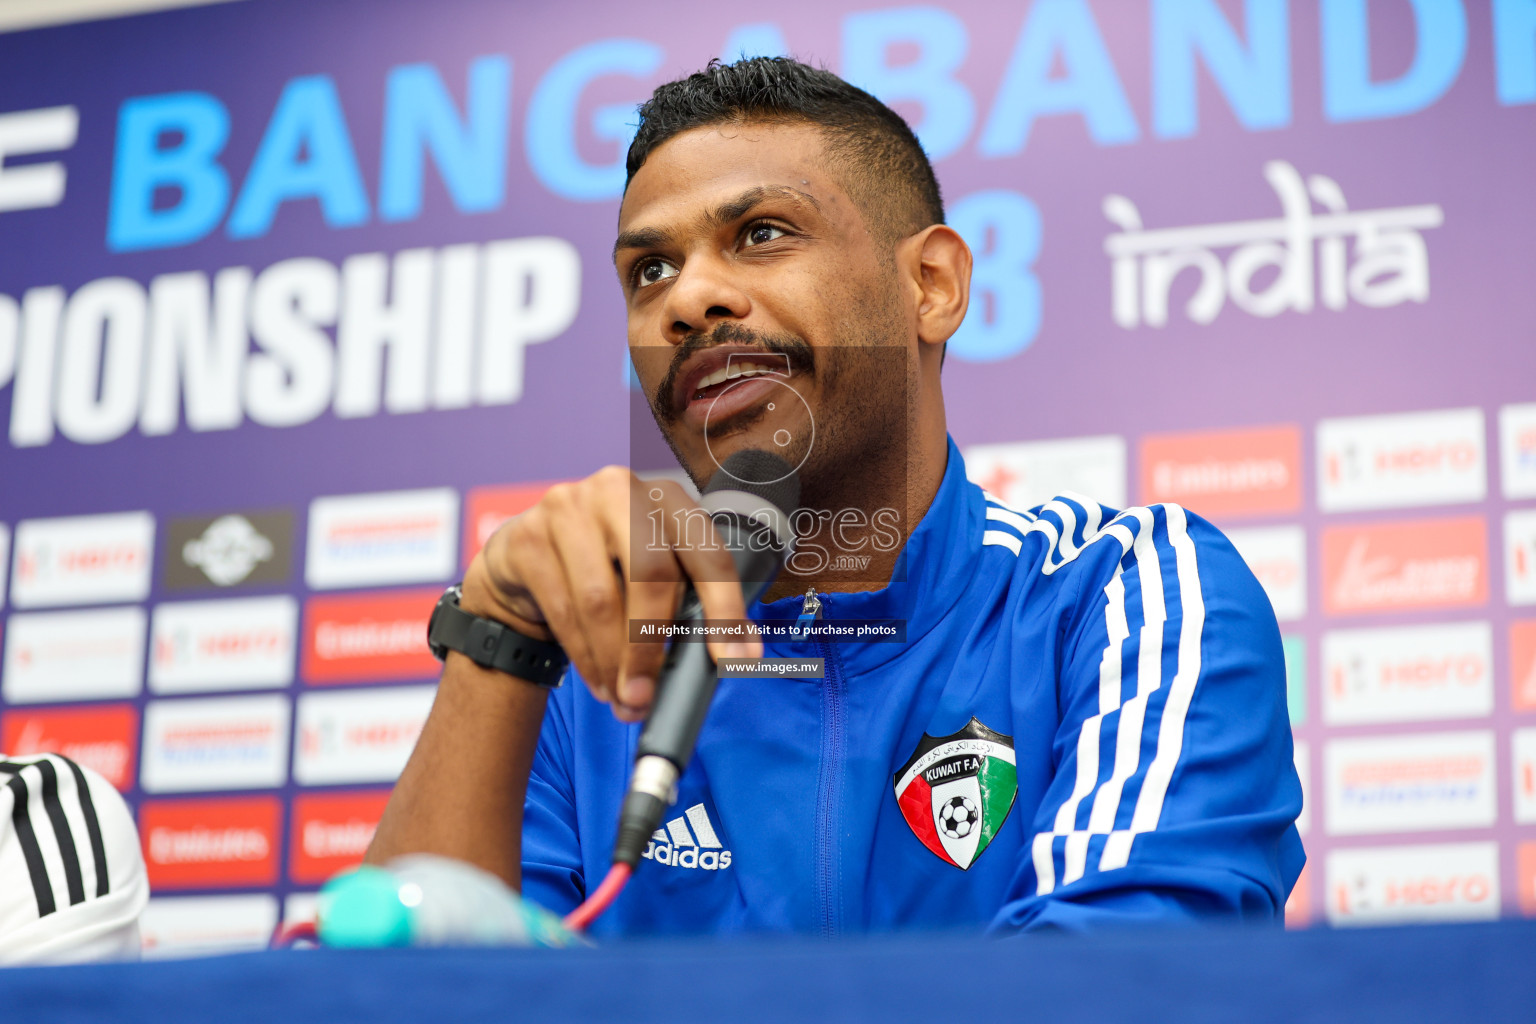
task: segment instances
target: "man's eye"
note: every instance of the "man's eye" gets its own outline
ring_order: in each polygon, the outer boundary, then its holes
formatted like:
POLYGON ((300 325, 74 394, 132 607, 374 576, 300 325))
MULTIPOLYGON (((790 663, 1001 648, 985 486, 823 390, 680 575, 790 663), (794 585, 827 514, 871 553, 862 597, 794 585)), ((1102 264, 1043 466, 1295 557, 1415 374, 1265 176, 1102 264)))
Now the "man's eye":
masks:
POLYGON ((783 236, 787 233, 782 229, 771 225, 761 224, 749 229, 746 240, 747 246, 767 243, 783 236))
POLYGON ((671 263, 658 259, 648 259, 641 263, 637 270, 636 277, 637 286, 643 288, 677 275, 678 271, 671 263))

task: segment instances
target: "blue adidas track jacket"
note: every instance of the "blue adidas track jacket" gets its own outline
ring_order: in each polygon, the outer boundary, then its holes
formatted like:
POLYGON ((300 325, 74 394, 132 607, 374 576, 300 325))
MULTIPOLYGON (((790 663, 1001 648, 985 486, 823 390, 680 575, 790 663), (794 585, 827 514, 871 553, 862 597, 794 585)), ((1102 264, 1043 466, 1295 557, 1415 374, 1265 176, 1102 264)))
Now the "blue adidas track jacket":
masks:
MULTIPOLYGON (((907 643, 772 643, 768 657, 825 657, 826 679, 723 679, 667 824, 657 832, 627 889, 591 930, 597 936, 673 933, 840 932, 973 926, 995 932, 1213 918, 1277 921, 1305 858, 1294 823, 1303 805, 1286 711, 1281 639, 1266 595, 1230 543, 1207 522, 1171 504, 1113 512, 1067 495, 1030 512, 1010 509, 967 480, 954 442, 937 497, 901 553, 896 582, 874 592, 819 595, 826 619, 906 619, 907 643)), ((640 726, 619 723, 574 674, 549 704, 530 781, 524 830, 523 890, 526 897, 563 914, 606 874, 640 726)), ((755 619, 796 617, 801 597, 753 607, 755 619)))

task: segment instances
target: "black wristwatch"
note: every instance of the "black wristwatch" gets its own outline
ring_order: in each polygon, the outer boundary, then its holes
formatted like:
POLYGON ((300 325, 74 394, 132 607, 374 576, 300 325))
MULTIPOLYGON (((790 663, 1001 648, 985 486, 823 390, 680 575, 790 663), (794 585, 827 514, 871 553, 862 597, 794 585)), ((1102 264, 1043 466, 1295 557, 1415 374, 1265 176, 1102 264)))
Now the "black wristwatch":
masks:
POLYGON ((435 607, 428 624, 428 644, 434 656, 445 662, 449 650, 461 652, 480 666, 500 671, 547 689, 561 686, 568 659, 558 644, 529 637, 497 621, 475 615, 461 609, 462 583, 447 588, 435 607))

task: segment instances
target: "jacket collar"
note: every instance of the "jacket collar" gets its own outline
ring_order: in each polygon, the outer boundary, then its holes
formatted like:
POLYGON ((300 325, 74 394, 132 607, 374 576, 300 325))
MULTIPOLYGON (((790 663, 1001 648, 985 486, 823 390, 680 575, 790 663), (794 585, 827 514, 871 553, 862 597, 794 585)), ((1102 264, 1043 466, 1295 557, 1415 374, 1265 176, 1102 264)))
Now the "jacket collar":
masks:
MULTIPOLYGON (((838 643, 838 658, 847 669, 866 670, 888 662, 938 624, 955 605, 974 577, 984 528, 984 501, 981 489, 966 478, 964 461, 952 437, 948 439, 946 471, 932 503, 898 556, 890 582, 880 590, 820 595, 823 619, 896 619, 906 621, 906 643, 838 643)), ((749 613, 756 619, 796 618, 804 604, 802 595, 754 605, 749 613)))

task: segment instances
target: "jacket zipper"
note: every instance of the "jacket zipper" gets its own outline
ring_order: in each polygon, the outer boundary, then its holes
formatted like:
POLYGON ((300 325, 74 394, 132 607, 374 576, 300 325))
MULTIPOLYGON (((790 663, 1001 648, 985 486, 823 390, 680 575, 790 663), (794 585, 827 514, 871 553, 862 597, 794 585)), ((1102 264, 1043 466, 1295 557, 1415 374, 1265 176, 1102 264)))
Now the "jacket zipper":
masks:
MULTIPOLYGON (((817 856, 816 871, 821 933, 830 938, 840 930, 840 894, 838 882, 837 838, 840 831, 840 809, 836 801, 841 779, 844 748, 844 680, 832 644, 818 639, 815 646, 823 659, 826 673, 822 683, 823 729, 817 817, 817 856)), ((802 626, 821 617, 822 601, 811 587, 807 592, 797 624, 802 626)))

